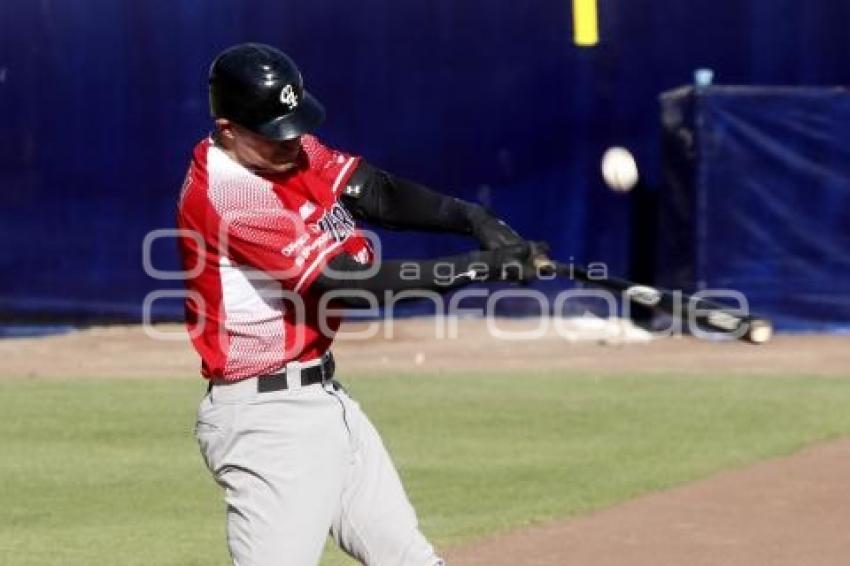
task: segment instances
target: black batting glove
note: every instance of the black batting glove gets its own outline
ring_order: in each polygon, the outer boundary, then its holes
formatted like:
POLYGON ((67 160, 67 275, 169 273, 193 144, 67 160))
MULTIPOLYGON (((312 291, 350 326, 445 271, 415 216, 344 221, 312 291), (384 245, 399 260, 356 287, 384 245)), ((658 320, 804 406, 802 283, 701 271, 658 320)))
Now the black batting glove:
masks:
POLYGON ((473 235, 478 241, 483 250, 493 250, 504 247, 520 245, 526 242, 522 237, 502 220, 492 214, 480 205, 470 205, 467 209, 467 215, 473 235))

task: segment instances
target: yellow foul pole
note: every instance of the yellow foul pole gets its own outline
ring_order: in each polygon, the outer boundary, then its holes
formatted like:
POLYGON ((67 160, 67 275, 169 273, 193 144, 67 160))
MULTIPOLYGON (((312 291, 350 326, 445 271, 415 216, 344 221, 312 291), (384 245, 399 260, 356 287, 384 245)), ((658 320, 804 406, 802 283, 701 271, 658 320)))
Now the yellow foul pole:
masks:
POLYGON ((573 4, 573 21, 574 41, 577 46, 588 47, 598 45, 599 39, 597 0, 572 0, 573 4))

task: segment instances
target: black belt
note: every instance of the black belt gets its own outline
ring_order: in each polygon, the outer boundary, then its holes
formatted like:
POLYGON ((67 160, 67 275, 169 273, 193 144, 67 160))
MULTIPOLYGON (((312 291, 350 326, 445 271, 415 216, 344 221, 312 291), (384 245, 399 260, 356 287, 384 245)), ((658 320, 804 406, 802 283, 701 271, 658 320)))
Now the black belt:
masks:
MULTIPOLYGON (((317 365, 299 368, 300 374, 300 382, 302 387, 310 385, 328 382, 332 380, 335 370, 335 362, 332 354, 328 352, 321 358, 321 362, 317 365)), ((289 384, 287 380, 287 367, 293 370, 292 366, 296 364, 288 364, 284 368, 273 374, 265 374, 254 378, 257 384, 257 391, 260 393, 284 390, 289 389, 289 384)), ((228 385, 228 382, 214 381, 210 381, 208 388, 208 393, 214 385, 228 385)))
MULTIPOLYGON (((329 352, 323 356, 319 365, 309 367, 300 369, 301 383, 301 387, 310 385, 323 383, 331 380, 334 374, 335 368, 335 363, 332 354, 329 352)), ((287 372, 285 368, 274 374, 262 375, 257 378, 257 385, 259 393, 283 390, 288 389, 289 385, 287 381, 287 372)))

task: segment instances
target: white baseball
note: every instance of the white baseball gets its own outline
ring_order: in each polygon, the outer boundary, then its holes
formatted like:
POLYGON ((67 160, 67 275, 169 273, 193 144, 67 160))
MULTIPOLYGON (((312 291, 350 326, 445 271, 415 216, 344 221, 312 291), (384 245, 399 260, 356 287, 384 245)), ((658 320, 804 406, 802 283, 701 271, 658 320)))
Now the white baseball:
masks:
POLYGON ((628 192, 637 184, 639 177, 638 169, 633 155, 626 149, 622 147, 611 147, 604 154, 601 163, 601 170, 603 178, 607 185, 613 190, 617 192, 628 192))

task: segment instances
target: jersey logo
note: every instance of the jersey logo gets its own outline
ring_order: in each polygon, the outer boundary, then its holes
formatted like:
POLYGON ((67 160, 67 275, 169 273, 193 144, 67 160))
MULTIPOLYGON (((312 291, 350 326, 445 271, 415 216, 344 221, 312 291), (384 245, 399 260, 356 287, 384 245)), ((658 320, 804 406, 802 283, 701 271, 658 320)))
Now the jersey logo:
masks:
POLYGON ((304 221, 316 210, 316 206, 309 202, 306 202, 299 207, 299 215, 304 221))
POLYGON ((362 194, 362 184, 348 184, 344 190, 344 194, 350 197, 355 199, 359 198, 362 194))
POLYGON ((370 259, 370 254, 369 249, 364 247, 357 252, 353 255, 353 259, 357 262, 364 265, 368 264, 370 259))
POLYGON ((356 228, 355 221, 348 211, 338 203, 335 203, 322 217, 317 223, 321 230, 331 235, 336 242, 340 242, 344 240, 354 233, 356 228))
POLYGON ((291 111, 297 107, 299 103, 296 92, 291 84, 287 84, 289 85, 284 86, 281 92, 280 97, 280 102, 286 106, 291 111))
POLYGON ((287 257, 291 257, 297 253, 308 243, 309 239, 309 235, 303 233, 299 238, 283 247, 281 251, 282 254, 287 257))
POLYGON ((474 269, 469 270, 458 274, 451 278, 450 281, 452 284, 462 278, 469 278, 470 281, 485 280, 486 278, 485 274, 479 272, 474 269))

